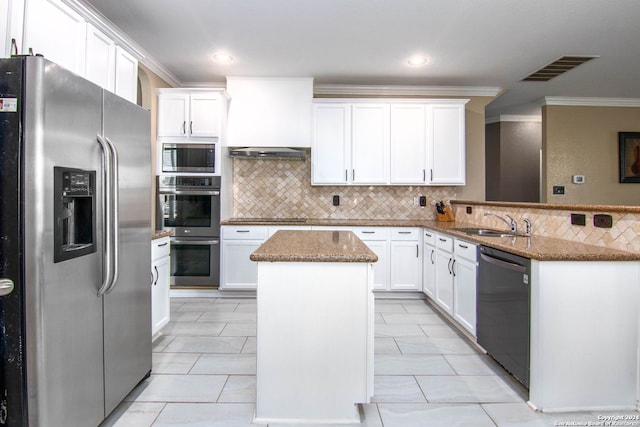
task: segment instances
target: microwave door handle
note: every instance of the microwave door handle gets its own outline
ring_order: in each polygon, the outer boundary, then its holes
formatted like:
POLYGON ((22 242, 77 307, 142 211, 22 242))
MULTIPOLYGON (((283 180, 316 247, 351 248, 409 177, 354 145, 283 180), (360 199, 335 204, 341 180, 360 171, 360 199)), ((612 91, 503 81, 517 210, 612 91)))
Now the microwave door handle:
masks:
POLYGON ((113 275, 112 260, 112 244, 111 237, 113 233, 112 226, 112 218, 111 199, 110 195, 112 191, 111 170, 112 164, 111 155, 111 151, 105 140, 99 135, 97 135, 97 140, 102 149, 103 177, 102 193, 103 197, 103 207, 102 211, 103 227, 103 252, 102 256, 103 270, 103 279, 102 284, 98 291, 98 296, 103 296, 107 290, 111 283, 113 275))
POLYGON ((114 289, 119 276, 119 161, 117 148, 109 138, 105 138, 106 141, 111 151, 112 165, 111 171, 112 179, 111 198, 112 212, 111 221, 112 219, 113 241, 112 250, 113 252, 113 276, 109 287, 106 292, 109 293, 114 289))

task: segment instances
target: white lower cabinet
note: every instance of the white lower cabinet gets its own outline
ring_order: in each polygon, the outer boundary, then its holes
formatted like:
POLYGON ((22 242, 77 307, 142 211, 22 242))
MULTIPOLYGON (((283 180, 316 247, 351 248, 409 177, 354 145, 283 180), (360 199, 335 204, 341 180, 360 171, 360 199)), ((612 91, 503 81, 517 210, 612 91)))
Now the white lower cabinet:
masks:
POLYGON ((453 314, 453 294, 454 279, 452 267, 453 261, 453 238, 448 236, 436 233, 435 270, 435 301, 445 312, 452 316, 453 314))
POLYGON ((358 227, 350 229, 378 256, 378 261, 373 264, 374 290, 388 290, 390 277, 389 272, 390 261, 389 254, 389 229, 382 227, 358 227))
POLYGON ((422 271, 421 228, 392 228, 390 233, 391 277, 389 289, 393 291, 403 290, 404 291, 420 291, 422 288, 422 271))
POLYGON ((222 226, 220 289, 229 290, 255 290, 257 286, 257 264, 249 259, 251 253, 264 243, 268 236, 268 227, 262 226, 222 226))
POLYGON ((429 230, 425 230, 423 233, 423 239, 424 243, 423 250, 423 292, 430 298, 435 299, 436 289, 436 260, 435 256, 436 252, 435 241, 435 233, 429 230))
POLYGON ((151 268, 152 286, 151 294, 152 304, 152 336, 155 336, 170 320, 170 237, 163 238, 152 240, 152 264, 151 268))
POLYGON ((476 336, 476 296, 477 274, 477 245, 461 240, 455 238, 454 245, 454 266, 451 268, 454 272, 454 293, 453 316, 455 320, 474 336, 476 336))

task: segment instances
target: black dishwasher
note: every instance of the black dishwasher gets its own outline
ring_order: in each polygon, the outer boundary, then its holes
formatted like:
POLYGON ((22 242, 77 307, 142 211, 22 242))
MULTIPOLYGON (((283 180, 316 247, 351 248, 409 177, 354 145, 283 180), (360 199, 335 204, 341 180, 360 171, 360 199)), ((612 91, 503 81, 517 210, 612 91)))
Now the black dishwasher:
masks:
POLYGON ((491 356, 524 385, 528 388, 529 381, 530 295, 529 279, 530 275, 530 259, 485 246, 479 246, 480 256, 478 271, 477 304, 477 341, 491 356))

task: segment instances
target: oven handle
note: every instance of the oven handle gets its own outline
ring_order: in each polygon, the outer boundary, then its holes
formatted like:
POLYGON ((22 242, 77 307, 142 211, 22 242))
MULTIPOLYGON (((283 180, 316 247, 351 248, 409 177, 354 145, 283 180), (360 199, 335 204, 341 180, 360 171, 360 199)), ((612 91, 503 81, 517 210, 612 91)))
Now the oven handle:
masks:
POLYGON ((205 240, 199 240, 195 241, 191 240, 181 240, 175 239, 171 241, 171 243, 176 244, 180 244, 201 245, 216 245, 220 244, 220 243, 219 239, 205 240))
POLYGON ((220 191, 200 191, 178 190, 159 190, 159 194, 168 195, 201 195, 220 196, 220 191))

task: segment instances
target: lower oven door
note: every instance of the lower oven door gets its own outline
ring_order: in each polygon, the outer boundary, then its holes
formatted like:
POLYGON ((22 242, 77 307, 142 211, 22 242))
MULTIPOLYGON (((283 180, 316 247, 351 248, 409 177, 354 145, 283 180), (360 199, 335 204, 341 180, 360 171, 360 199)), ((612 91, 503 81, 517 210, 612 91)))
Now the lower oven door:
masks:
POLYGON ((187 288, 208 289, 217 288, 219 285, 220 239, 193 239, 177 238, 173 237, 171 241, 171 284, 173 288, 187 288))

